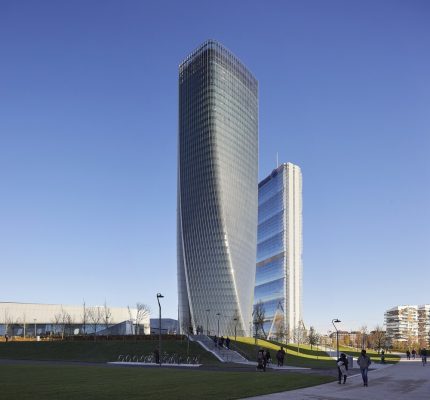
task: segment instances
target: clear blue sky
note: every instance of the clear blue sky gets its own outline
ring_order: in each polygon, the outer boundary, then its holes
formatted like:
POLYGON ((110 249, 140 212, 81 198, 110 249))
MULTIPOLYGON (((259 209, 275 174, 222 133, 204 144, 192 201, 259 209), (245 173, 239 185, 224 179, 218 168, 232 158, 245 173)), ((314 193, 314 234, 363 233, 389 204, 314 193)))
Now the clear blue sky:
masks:
POLYGON ((0 301, 40 302, 78 304, 84 299, 89 304, 131 305, 138 301, 147 302, 157 314, 156 292, 164 293, 164 316, 177 317, 176 261, 176 197, 178 100, 177 83, 178 63, 207 38, 217 39, 234 52, 258 78, 260 87, 260 178, 264 178, 275 166, 277 151, 281 161, 290 161, 302 167, 304 186, 304 322, 326 332, 332 318, 341 318, 345 330, 383 322, 383 310, 398 304, 430 303, 430 44, 430 3, 426 1, 236 1, 157 2, 156 1, 1 1, 0 13, 0 301))

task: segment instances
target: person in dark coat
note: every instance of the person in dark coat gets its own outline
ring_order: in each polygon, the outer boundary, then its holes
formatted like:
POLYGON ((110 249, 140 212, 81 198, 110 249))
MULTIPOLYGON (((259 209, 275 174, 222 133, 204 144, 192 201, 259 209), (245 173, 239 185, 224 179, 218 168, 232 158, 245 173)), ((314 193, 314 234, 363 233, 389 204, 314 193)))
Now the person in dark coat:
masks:
POLYGON ((424 349, 421 349, 420 353, 422 361, 423 366, 425 366, 427 363, 427 355, 428 353, 426 348, 422 348, 424 349))
POLYGON ((268 349, 266 349, 265 352, 266 364, 272 363, 271 362, 271 357, 270 353, 268 349))
POLYGON ((230 349, 230 340, 228 336, 225 341, 226 343, 226 347, 229 351, 230 349))
POLYGON ((337 361, 338 371, 338 383, 341 384, 342 382, 342 376, 344 385, 346 383, 348 367, 348 361, 345 354, 343 353, 342 353, 337 361))
POLYGON ((276 356, 278 362, 278 366, 283 366, 285 354, 283 347, 282 347, 277 351, 276 356))
POLYGON ((263 349, 259 349, 258 353, 257 354, 257 370, 263 370, 265 373, 265 360, 264 353, 263 349))

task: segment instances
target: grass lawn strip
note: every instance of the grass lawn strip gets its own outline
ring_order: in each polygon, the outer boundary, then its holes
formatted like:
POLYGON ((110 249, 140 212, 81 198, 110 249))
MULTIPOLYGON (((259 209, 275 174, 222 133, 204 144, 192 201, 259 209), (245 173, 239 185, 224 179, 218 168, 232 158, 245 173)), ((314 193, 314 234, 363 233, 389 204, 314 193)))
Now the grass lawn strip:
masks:
POLYGON ((335 377, 315 375, 287 373, 235 372, 166 370, 131 368, 110 368, 94 366, 69 366, 59 365, 53 366, 1 365, 0 373, 1 398, 5 400, 18 398, 22 400, 33 399, 55 400, 76 399, 85 400, 112 399, 121 398, 129 400, 147 398, 154 400, 183 399, 189 400, 214 399, 235 399, 307 387, 333 381, 335 377))
MULTIPOLYGON (((359 357, 362 351, 355 348, 343 346, 339 346, 339 350, 340 352, 344 352, 354 357, 359 357)), ((387 353, 385 353, 385 361, 388 363, 396 363, 400 361, 400 357, 398 355, 387 353)), ((367 355, 369 355, 372 361, 377 362, 379 362, 381 357, 376 351, 369 349, 366 350, 367 355)))
MULTIPOLYGON (((159 345, 158 340, 148 340, 144 341, 129 342, 117 341, 71 341, 35 342, 18 342, 0 343, 0 359, 51 360, 74 361, 97 362, 117 361, 120 354, 133 356, 148 355, 152 354, 154 349, 159 345)), ((204 350, 201 346, 196 343, 192 342, 188 344, 186 340, 167 340, 162 343, 162 351, 170 355, 177 354, 184 358, 187 358, 187 353, 191 356, 198 356, 201 363, 206 365, 219 364, 219 361, 210 353, 204 350)))
MULTIPOLYGON (((255 345, 255 338, 237 337, 237 343, 233 343, 233 347, 237 347, 240 352, 250 361, 256 361, 258 349, 262 348, 269 349, 271 353, 272 362, 276 364, 276 353, 279 349, 281 347, 277 344, 272 343, 265 340, 257 339, 257 345, 255 345)), ((296 353, 292 354, 288 352, 285 359, 284 364, 290 366, 330 369, 336 368, 334 360, 327 355, 322 357, 308 354, 296 353)))

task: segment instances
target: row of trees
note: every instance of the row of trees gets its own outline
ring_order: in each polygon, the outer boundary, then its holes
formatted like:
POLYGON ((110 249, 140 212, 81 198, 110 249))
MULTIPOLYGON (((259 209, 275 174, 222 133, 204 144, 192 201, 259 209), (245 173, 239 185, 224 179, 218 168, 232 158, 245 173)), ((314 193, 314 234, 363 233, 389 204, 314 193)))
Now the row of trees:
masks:
MULTIPOLYGON (((104 306, 87 307, 84 300, 82 307, 82 312, 78 320, 61 306, 59 311, 53 315, 51 322, 53 326, 52 334, 57 335, 61 335, 61 338, 79 333, 85 335, 90 334, 94 334, 94 339, 96 339, 96 334, 103 326, 108 334, 107 329, 115 323, 112 317, 112 311, 105 301, 104 306), (80 329, 76 333, 76 324, 82 325, 80 329)), ((138 302, 134 310, 127 306, 130 323, 132 327, 132 334, 136 335, 142 333, 140 330, 141 323, 150 315, 150 308, 146 304, 138 302)), ((12 334, 16 327, 32 326, 31 320, 26 322, 25 314, 22 318, 19 317, 15 319, 5 310, 4 319, 5 333, 12 334)))
MULTIPOLYGON (((331 336, 319 334, 312 325, 308 331, 302 323, 292 329, 288 326, 284 326, 284 317, 282 312, 275 313, 274 319, 270 332, 266 332, 265 325, 266 320, 264 304, 260 302, 255 305, 253 314, 254 334, 257 337, 262 337, 267 338, 270 333, 270 338, 280 342, 284 342, 305 343, 310 345, 311 347, 323 344, 335 347, 336 336, 333 333, 331 336)), ((339 341, 341 345, 355 347, 359 349, 364 348, 387 349, 392 345, 387 338, 385 330, 378 324, 373 330, 369 332, 366 326, 362 326, 359 331, 351 332, 339 332, 339 341)), ((410 347, 410 343, 404 345, 410 347)))
POLYGON ((284 318, 282 313, 276 313, 274 317, 273 325, 270 332, 266 332, 265 326, 266 318, 265 308, 263 302, 259 302, 255 305, 253 313, 254 335, 257 337, 262 337, 266 338, 269 336, 277 341, 282 342, 307 343, 312 347, 319 344, 321 336, 316 331, 314 327, 310 327, 307 331, 302 322, 297 326, 292 329, 284 324, 284 318))

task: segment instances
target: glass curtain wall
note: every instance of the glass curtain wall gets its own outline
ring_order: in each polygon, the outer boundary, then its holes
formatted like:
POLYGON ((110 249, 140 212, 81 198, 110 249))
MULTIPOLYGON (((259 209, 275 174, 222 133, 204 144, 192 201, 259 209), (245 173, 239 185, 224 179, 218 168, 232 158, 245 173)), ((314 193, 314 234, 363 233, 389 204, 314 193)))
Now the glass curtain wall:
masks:
POLYGON ((301 314, 302 284, 302 226, 301 191, 301 172, 299 167, 289 163, 280 166, 259 184, 259 198, 256 277, 254 296, 254 332, 259 330, 259 336, 285 338, 298 328, 302 318, 301 314), (264 322, 258 321, 261 317, 261 309, 264 314, 264 322))
POLYGON ((254 279, 253 267, 256 254, 258 172, 258 114, 257 81, 239 60, 219 43, 209 40, 192 53, 179 67, 179 144, 178 167, 178 281, 180 328, 182 332, 202 330, 221 335, 233 335, 236 327, 237 334, 243 334, 251 320, 254 279))

